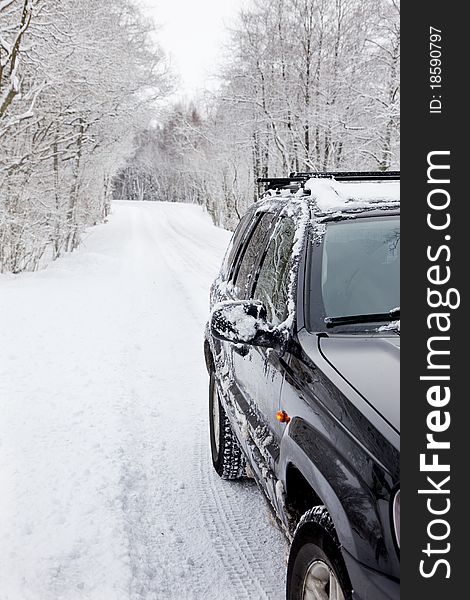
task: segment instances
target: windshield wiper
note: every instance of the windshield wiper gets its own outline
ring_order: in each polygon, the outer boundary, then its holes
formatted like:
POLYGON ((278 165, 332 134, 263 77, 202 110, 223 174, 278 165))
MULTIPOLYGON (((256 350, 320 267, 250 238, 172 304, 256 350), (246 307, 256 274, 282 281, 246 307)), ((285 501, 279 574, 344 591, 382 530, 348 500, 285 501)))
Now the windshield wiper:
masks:
POLYGON ((387 321, 393 321, 400 318, 400 308, 398 307, 386 313, 365 314, 342 316, 326 317, 324 320, 328 328, 329 327, 333 327, 338 325, 347 324, 372 323, 387 321))

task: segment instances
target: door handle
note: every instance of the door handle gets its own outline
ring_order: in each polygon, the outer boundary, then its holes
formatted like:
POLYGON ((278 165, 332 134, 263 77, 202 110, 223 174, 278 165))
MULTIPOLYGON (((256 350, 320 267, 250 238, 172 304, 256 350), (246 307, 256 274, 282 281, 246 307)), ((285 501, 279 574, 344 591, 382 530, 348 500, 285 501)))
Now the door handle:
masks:
POLYGON ((242 344, 234 344, 233 349, 233 351, 240 355, 240 356, 244 357, 248 355, 250 348, 248 345, 242 344))

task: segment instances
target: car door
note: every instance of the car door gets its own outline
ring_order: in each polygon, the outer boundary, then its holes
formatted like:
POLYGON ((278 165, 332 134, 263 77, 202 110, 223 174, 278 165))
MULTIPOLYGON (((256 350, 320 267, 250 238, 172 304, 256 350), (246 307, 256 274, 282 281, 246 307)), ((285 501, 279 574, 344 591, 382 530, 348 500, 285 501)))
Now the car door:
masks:
MULTIPOLYGON (((233 235, 226 252, 219 274, 210 289, 210 304, 211 310, 217 302, 237 299, 239 293, 234 284, 237 277, 242 257, 249 241, 257 230, 256 237, 263 242, 274 216, 266 213, 266 217, 261 214, 255 215, 249 210, 242 218, 233 235)), ((233 377, 232 344, 214 339, 214 349, 218 358, 217 362, 220 366, 219 377, 224 378, 229 382, 233 377)), ((236 402, 236 397, 232 400, 236 402)))
MULTIPOLYGON (((263 212, 251 216, 252 221, 248 226, 237 249, 235 245, 228 252, 234 256, 227 266, 228 279, 223 286, 223 293, 213 295, 212 301, 245 299, 251 288, 252 277, 258 264, 267 240, 270 236, 276 216, 273 212, 263 212)), ((244 393, 235 371, 236 358, 244 356, 248 353, 249 349, 247 345, 228 342, 216 342, 219 346, 218 350, 219 376, 224 382, 226 389, 226 400, 233 408, 234 413, 239 416, 234 420, 241 436, 248 444, 249 439, 243 423, 251 417, 244 393)), ((251 455, 251 448, 246 447, 246 451, 251 455)))
MULTIPOLYGON (((266 480, 271 478, 279 453, 279 445, 285 425, 280 423, 277 418, 277 413, 286 364, 283 357, 277 350, 246 345, 243 352, 234 352, 233 357, 234 374, 245 403, 245 410, 248 415, 247 424, 254 446, 253 453, 266 480)), ((295 232, 295 225, 291 218, 280 218, 273 232, 266 247, 253 268, 250 287, 246 290, 246 297, 261 301, 266 307, 269 322, 275 325, 281 324, 288 316, 289 283, 292 265, 292 249, 295 232)))

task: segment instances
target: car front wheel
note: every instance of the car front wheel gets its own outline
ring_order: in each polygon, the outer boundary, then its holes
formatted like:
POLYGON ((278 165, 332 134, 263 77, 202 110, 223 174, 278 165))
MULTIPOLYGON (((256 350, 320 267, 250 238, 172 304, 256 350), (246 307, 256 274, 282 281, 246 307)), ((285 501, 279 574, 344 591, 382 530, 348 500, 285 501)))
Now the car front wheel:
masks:
POLYGON ((209 396, 209 410, 210 438, 212 461, 215 470, 221 478, 231 480, 242 478, 245 474, 245 461, 243 453, 237 440, 225 411, 220 401, 215 375, 213 370, 210 375, 209 396))

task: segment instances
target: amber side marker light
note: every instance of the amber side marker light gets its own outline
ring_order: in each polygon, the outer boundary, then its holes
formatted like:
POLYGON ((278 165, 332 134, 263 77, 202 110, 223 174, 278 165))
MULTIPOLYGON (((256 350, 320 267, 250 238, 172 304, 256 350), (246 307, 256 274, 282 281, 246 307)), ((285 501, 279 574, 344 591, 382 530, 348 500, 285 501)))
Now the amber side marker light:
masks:
POLYGON ((277 414, 277 418, 279 422, 284 423, 289 423, 291 419, 289 415, 284 411, 278 411, 277 414))

